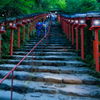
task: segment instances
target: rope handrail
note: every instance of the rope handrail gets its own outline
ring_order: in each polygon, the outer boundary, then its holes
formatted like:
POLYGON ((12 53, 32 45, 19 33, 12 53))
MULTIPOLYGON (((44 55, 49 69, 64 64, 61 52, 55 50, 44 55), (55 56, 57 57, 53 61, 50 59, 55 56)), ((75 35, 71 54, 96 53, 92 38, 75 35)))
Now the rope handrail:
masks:
POLYGON ((43 40, 49 33, 50 32, 52 20, 51 20, 49 28, 47 34, 34 46, 26 55, 14 68, 0 81, 0 85, 13 71, 18 67, 16 66, 20 65, 23 60, 36 48, 43 40))

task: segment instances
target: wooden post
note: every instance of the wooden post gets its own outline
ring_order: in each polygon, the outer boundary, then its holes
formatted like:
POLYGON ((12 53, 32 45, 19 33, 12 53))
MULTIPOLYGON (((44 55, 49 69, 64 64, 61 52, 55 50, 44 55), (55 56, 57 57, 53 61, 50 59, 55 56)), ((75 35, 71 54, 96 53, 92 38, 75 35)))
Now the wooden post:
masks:
POLYGON ((13 55, 13 29, 11 29, 11 36, 10 47, 10 55, 13 55))
POLYGON ((17 47, 20 47, 20 26, 18 26, 18 38, 17 47))
POLYGON ((96 71, 99 72, 99 53, 98 40, 98 29, 95 29, 95 56, 96 60, 95 58, 96 64, 96 71))

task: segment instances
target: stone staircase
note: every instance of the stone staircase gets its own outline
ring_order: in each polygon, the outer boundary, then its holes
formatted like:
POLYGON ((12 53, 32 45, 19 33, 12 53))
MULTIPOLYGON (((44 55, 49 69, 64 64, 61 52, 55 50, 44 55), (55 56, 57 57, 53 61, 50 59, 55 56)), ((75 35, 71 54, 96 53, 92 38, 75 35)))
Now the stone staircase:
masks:
MULTIPOLYGON (((74 51, 74 49, 71 45, 65 38, 66 36, 62 34, 61 26, 59 25, 55 22, 53 22, 52 25, 50 33, 49 42, 48 46, 46 46, 46 39, 43 40, 43 45, 42 56, 41 53, 41 42, 33 52, 33 73, 31 73, 32 53, 16 68, 14 72, 13 95, 13 100, 100 100, 100 88, 98 85, 100 84, 100 80, 88 74, 91 70, 90 70, 86 68, 86 64, 82 62, 77 60, 78 56, 74 51)), ((14 68, 17 63, 25 56, 40 39, 39 37, 35 37, 34 39, 29 41, 28 44, 23 46, 23 48, 14 50, 14 55, 10 57, 8 56, 4 57, 0 65, 0 80, 13 68, 14 68)), ((0 100, 10 100, 11 90, 11 75, 9 75, 9 77, 1 84, 0 85, 0 100)))

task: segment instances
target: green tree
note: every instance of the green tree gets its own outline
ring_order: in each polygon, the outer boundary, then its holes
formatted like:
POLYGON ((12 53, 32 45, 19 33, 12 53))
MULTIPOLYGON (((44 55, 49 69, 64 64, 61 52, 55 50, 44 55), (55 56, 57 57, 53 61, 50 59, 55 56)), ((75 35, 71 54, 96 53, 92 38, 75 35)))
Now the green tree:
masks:
POLYGON ((57 9, 58 11, 69 14, 81 13, 92 10, 99 10, 100 6, 100 3, 97 3, 97 0, 6 0, 6 3, 5 0, 0 0, 0 12, 1 16, 3 14, 7 17, 19 15, 24 14, 29 14, 39 12, 46 12, 48 11, 57 9))

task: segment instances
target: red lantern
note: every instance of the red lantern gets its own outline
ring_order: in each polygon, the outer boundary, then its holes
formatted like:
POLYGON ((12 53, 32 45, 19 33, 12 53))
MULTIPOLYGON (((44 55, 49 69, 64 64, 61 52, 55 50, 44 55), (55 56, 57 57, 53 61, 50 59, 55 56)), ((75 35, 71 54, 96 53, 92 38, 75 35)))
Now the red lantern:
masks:
POLYGON ((25 24, 28 24, 26 20, 26 18, 24 18, 23 20, 22 18, 23 30, 23 42, 25 42, 25 24))
POLYGON ((13 30, 16 29, 17 29, 16 24, 16 18, 11 18, 7 19, 8 21, 8 27, 6 28, 11 29, 11 36, 10 49, 10 55, 13 55, 13 30))
POLYGON ((16 21, 17 21, 17 24, 16 24, 18 27, 18 38, 17 47, 20 47, 20 27, 23 26, 21 17, 18 17, 16 21))
POLYGON ((83 34, 84 30, 83 32, 84 28, 84 27, 88 26, 86 24, 86 14, 79 14, 79 27, 81 27, 81 58, 84 59, 84 32, 83 34))
POLYGON ((79 18, 79 14, 75 14, 75 18, 74 25, 76 28, 76 49, 78 52, 78 30, 79 20, 78 16, 79 18))
POLYGON ((27 25, 28 29, 27 32, 27 39, 29 39, 29 24, 31 21, 28 17, 27 22, 28 23, 27 25))
POLYGON ((98 30, 100 30, 100 12, 91 12, 89 13, 88 11, 87 16, 88 17, 86 18, 91 19, 91 25, 90 30, 95 30, 95 55, 94 53, 95 57, 96 71, 99 72, 99 53, 98 40, 98 30))
POLYGON ((72 25, 72 45, 74 45, 74 27, 75 15, 71 15, 71 20, 70 24, 72 25))

